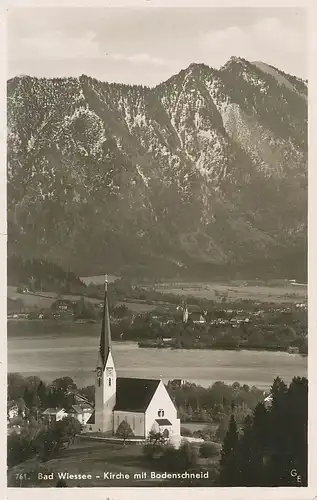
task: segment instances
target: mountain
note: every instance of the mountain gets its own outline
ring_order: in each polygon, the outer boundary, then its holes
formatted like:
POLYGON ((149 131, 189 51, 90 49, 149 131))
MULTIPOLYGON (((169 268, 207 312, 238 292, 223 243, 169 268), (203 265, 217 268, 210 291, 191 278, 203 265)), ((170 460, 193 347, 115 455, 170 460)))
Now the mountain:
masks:
POLYGON ((174 276, 179 273, 207 276, 240 274, 258 276, 267 274, 304 277, 306 270, 307 168, 307 82, 260 62, 251 62, 233 57, 219 70, 200 64, 193 64, 154 88, 101 82, 89 77, 41 79, 25 76, 13 78, 8 83, 8 253, 22 254, 26 258, 45 258, 75 271, 80 275, 101 273, 105 271, 157 276, 174 276))

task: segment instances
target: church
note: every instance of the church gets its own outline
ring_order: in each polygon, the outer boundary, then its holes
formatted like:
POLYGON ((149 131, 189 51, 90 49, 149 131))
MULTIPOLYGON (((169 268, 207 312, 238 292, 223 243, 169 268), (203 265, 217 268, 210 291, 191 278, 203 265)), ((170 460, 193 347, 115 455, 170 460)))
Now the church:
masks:
POLYGON ((87 431, 101 432, 109 436, 114 436, 121 422, 125 420, 130 426, 135 437, 146 438, 151 430, 162 433, 168 438, 180 436, 180 421, 177 417, 177 410, 162 381, 157 379, 145 379, 117 377, 112 350, 107 281, 106 279, 100 343, 95 374, 95 410, 85 427, 87 431))

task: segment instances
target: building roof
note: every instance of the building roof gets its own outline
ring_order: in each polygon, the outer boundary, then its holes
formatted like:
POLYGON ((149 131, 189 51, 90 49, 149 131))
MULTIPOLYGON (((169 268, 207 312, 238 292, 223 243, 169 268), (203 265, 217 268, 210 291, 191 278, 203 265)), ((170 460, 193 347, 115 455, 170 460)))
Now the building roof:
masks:
POLYGON ((93 412, 87 421, 86 424, 95 424, 95 411, 93 411, 93 412))
POLYGON ((194 318, 201 319, 205 320, 204 313, 200 311, 192 311, 194 312, 190 313, 190 318, 192 319, 194 318))
POLYGON ((172 425, 170 421, 167 419, 156 419, 156 422, 161 426, 163 426, 172 425))
POLYGON ((76 413, 83 413, 91 411, 91 412, 93 411, 92 407, 86 404, 80 404, 76 405, 72 405, 72 410, 76 413))
POLYGON ((55 415, 61 411, 65 411, 64 409, 58 408, 48 408, 42 413, 45 415, 55 415))
POLYGON ((116 404, 113 411, 124 411, 145 412, 161 380, 148 379, 126 378, 119 377, 117 380, 116 397, 116 404))
POLYGON ((100 339, 100 345, 99 349, 104 369, 108 356, 109 352, 111 349, 111 339, 110 320, 108 300, 107 278, 106 276, 105 285, 105 289, 102 320, 102 325, 100 339))

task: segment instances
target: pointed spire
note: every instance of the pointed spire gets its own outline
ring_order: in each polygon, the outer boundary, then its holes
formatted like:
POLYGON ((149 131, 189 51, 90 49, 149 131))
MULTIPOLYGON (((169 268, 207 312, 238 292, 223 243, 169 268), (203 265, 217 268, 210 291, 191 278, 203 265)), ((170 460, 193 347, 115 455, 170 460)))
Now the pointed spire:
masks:
POLYGON ((183 322, 186 323, 187 323, 188 319, 188 313, 187 300, 184 300, 183 305, 183 322))
POLYGON ((102 361, 105 366, 108 354, 111 349, 111 340, 110 319, 109 315, 108 294, 108 277, 106 274, 105 279, 105 285, 104 304, 103 311, 102 324, 100 342, 100 352, 102 361))

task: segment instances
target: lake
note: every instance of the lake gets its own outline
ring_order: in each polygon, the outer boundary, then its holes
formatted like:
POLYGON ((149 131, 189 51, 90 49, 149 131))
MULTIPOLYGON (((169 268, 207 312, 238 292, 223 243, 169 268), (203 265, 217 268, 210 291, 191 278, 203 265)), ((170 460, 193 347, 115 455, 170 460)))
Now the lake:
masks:
MULTIPOLYGON (((176 378, 187 380, 206 387, 219 380, 227 383, 240 382, 266 389, 271 385, 275 377, 279 376, 288 384, 294 376, 307 376, 307 358, 295 354, 261 351, 179 350, 144 348, 138 348, 136 342, 113 342, 113 353, 118 376, 146 378, 161 378, 165 381, 176 378)), ((17 321, 8 323, 8 372, 19 372, 25 376, 36 375, 49 382, 60 376, 71 376, 80 388, 93 383, 99 342, 100 324, 53 323, 37 321, 17 321)))

